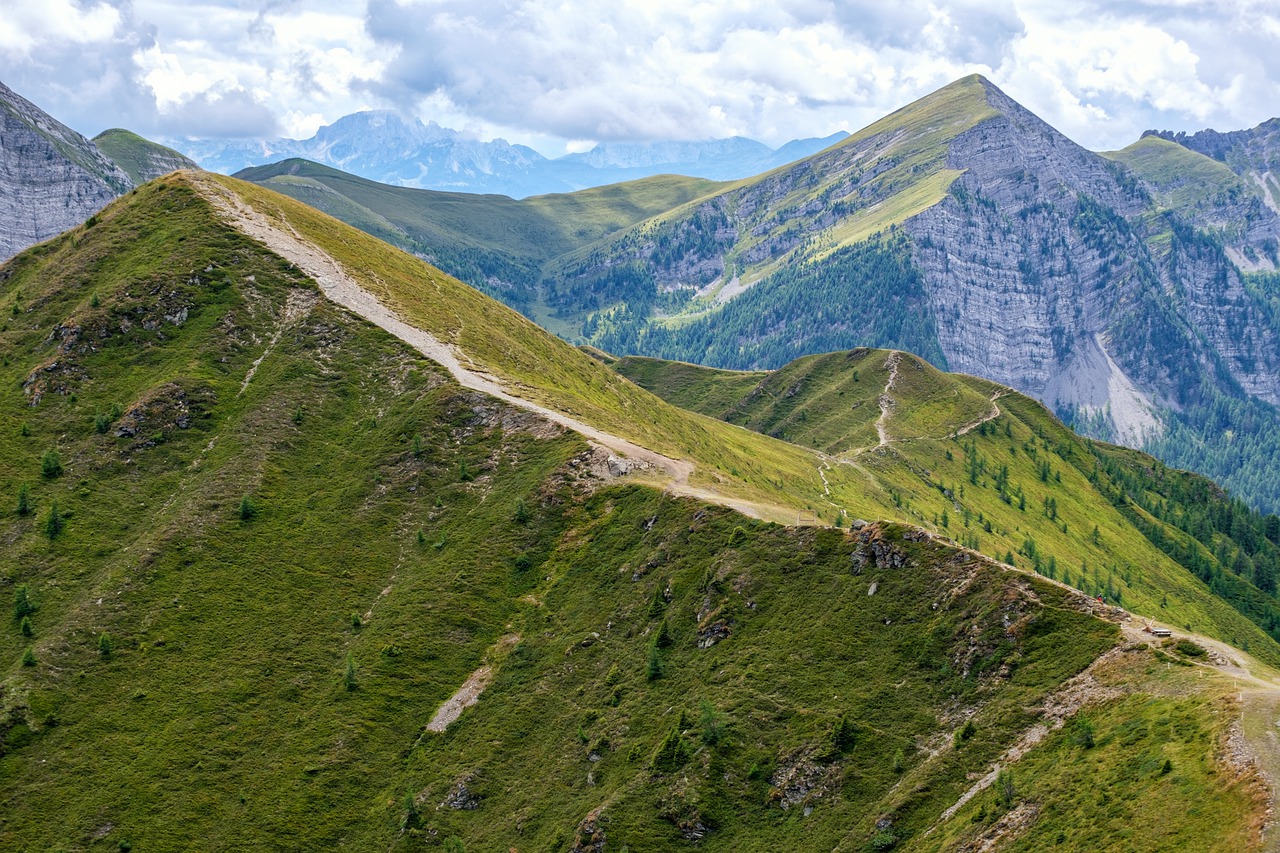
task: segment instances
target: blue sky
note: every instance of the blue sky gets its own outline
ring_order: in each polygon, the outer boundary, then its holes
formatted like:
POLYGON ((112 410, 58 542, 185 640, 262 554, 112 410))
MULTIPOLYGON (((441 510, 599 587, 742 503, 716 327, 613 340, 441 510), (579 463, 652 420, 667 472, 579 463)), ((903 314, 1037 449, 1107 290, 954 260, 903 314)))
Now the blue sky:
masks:
POLYGON ((351 2, 268 0, 0 0, 0 79, 83 134, 121 125, 149 136, 309 136, 320 126, 359 109, 390 108, 488 139, 499 135, 554 156, 604 140, 693 139, 745 135, 776 145, 793 138, 854 130, 966 73, 979 72, 1078 142, 1094 149, 1122 147, 1146 129, 1243 129, 1280 113, 1280 3, 1262 2, 981 0, 973 2, 690 1, 600 2, 596 0, 358 0, 351 2))

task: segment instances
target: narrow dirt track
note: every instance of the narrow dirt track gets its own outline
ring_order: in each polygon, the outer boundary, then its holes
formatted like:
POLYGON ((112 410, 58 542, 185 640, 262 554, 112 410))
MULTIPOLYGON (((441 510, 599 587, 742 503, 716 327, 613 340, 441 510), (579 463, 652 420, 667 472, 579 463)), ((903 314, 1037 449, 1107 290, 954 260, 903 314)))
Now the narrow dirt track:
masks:
POLYGON ((317 283, 325 297, 404 341, 431 360, 446 368, 457 382, 464 387, 485 393, 513 406, 532 412, 581 435, 615 454, 637 462, 666 478, 664 488, 671 494, 693 497, 729 507, 751 517, 761 518, 778 515, 777 509, 734 498, 689 483, 696 466, 688 459, 674 459, 587 424, 558 411, 510 393, 497 379, 466 366, 454 349, 426 331, 404 321, 352 278, 334 258, 290 228, 284 229, 213 180, 190 174, 192 185, 224 216, 227 223, 298 267, 317 283))

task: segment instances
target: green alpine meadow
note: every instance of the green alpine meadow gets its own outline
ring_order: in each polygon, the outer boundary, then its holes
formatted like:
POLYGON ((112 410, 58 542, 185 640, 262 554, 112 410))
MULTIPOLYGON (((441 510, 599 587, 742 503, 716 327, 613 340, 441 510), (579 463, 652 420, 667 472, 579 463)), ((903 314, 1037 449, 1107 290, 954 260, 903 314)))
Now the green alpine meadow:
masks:
MULTIPOLYGON (((860 348, 801 358, 771 371, 737 372, 577 348, 423 261, 281 194, 232 178, 182 170, 131 190, 83 225, 25 251, 0 268, 0 513, 0 585, 13 604, 0 633, 0 848, 15 850, 1078 850, 1263 850, 1276 751, 1279 523, 1205 480, 1138 452, 1073 434, 1047 407, 1001 383, 946 372, 903 350, 860 348)), ((614 224, 644 214, 602 194, 593 215, 614 224)), ((647 197, 656 204, 696 190, 673 180, 647 197)))

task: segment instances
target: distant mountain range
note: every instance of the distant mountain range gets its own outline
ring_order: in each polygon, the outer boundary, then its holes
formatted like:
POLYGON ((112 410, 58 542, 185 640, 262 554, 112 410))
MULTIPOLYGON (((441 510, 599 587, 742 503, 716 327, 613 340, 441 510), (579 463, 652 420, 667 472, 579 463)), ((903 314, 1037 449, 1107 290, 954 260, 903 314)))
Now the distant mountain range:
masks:
POLYGON ((230 174, 249 167, 265 165, 292 158, 304 158, 384 183, 417 188, 506 195, 514 198, 577 190, 666 173, 725 180, 746 178, 810 155, 847 137, 843 131, 823 138, 798 139, 776 148, 742 137, 702 141, 627 143, 603 143, 586 152, 550 160, 527 146, 511 144, 501 139, 480 142, 458 131, 414 119, 409 121, 392 111, 365 111, 346 116, 320 129, 310 139, 171 139, 166 141, 208 170, 230 174))

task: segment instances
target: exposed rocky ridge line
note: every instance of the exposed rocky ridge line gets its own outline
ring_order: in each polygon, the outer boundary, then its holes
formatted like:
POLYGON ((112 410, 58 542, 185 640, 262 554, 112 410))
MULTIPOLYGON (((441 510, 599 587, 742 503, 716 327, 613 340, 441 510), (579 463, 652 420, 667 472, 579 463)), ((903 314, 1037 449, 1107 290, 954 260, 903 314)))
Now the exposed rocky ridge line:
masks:
POLYGON ((94 144, 0 82, 0 262, 83 221, 135 184, 128 175, 99 151, 94 144))

